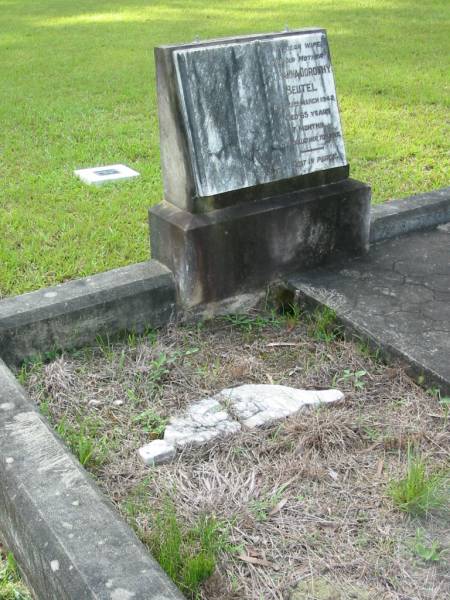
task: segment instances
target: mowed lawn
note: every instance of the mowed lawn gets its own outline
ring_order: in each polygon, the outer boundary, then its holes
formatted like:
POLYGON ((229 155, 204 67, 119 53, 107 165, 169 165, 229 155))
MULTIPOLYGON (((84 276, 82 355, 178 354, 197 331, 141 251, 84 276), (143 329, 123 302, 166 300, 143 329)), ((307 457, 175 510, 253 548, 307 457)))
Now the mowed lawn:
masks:
POLYGON ((326 0, 220 0, 96 0, 0 0, 0 297, 23 292, 149 258, 147 209, 162 198, 153 47, 162 44, 248 33, 318 26, 328 29, 346 144, 352 175, 371 184, 375 203, 448 185, 449 157, 449 132, 450 12, 448 0, 326 0), (139 180, 98 189, 85 186, 72 176, 75 168, 122 162, 141 172, 139 180))

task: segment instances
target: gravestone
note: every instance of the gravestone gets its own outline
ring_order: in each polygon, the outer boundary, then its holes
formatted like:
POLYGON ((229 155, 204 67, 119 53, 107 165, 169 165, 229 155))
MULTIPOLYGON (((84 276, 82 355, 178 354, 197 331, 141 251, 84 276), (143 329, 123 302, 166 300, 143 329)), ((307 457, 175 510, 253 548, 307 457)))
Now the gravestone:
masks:
POLYGON ((266 284, 284 273, 310 267, 337 252, 361 253, 368 249, 370 197, 369 187, 350 178, 345 150, 330 54, 325 29, 308 29, 288 32, 233 38, 155 48, 164 202, 150 210, 152 257, 166 264, 174 273, 181 302, 188 306, 213 301, 266 284))

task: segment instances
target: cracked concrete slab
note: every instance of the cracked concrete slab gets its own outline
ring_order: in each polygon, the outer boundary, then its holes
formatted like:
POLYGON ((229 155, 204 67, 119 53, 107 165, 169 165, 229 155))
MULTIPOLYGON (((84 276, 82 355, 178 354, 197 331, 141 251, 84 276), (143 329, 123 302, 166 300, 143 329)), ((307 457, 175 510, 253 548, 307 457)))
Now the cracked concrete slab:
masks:
POLYGON ((328 306, 335 310, 339 319, 351 330, 361 334, 379 346, 388 354, 403 358, 411 374, 427 385, 435 385, 445 394, 450 393, 450 224, 444 224, 433 230, 416 232, 375 244, 367 255, 351 259, 342 258, 321 268, 289 277, 286 282, 289 288, 297 294, 299 298, 328 306))

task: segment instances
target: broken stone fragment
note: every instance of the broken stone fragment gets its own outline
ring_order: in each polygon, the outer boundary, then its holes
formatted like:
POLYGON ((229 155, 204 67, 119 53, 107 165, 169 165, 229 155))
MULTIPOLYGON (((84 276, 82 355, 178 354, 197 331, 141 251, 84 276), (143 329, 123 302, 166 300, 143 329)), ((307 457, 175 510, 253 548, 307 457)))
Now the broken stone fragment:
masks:
POLYGON ((280 385, 248 384, 233 388, 225 389, 216 396, 224 405, 228 407, 244 426, 248 428, 253 428, 269 424, 282 418, 295 414, 305 406, 338 401, 344 398, 343 392, 335 389, 325 390, 303 390, 280 385))
POLYGON ((199 446, 212 440, 217 437, 224 437, 237 432, 241 429, 241 425, 231 417, 222 404, 214 397, 197 402, 190 406, 183 417, 172 418, 165 430, 164 439, 169 443, 180 449, 188 445, 194 447, 199 446))
POLYGON ((172 461, 176 454, 176 450, 175 447, 163 440, 158 439, 153 441, 146 445, 145 445, 138 450, 138 454, 144 463, 149 466, 166 463, 172 461))
POLYGON ((249 384, 233 388, 225 389, 214 396, 193 403, 182 416, 172 418, 165 430, 164 440, 156 440, 139 449, 139 455, 146 465, 155 465, 172 460, 178 449, 201 446, 217 438, 223 438, 238 432, 244 427, 253 428, 270 424, 285 417, 295 414, 305 406, 338 401, 344 398, 343 392, 334 389, 315 391, 297 389, 279 385, 249 384))

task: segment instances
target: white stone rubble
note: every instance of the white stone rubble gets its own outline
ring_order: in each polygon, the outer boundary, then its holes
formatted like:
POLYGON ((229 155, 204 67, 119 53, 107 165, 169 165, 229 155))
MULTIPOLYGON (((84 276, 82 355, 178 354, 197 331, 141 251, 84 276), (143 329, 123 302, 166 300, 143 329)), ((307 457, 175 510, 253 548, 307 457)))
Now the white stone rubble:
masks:
POLYGON ((226 436, 237 432, 241 429, 241 425, 228 414, 223 405, 219 403, 215 396, 197 402, 189 407, 185 416, 171 419, 165 431, 164 440, 180 449, 187 445, 195 447, 206 443, 219 436, 226 436))
POLYGON ((303 390, 279 385, 247 384, 237 387, 223 390, 214 396, 193 403, 182 416, 172 418, 165 430, 164 440, 155 440, 139 449, 138 454, 145 464, 154 465, 171 461, 175 456, 177 450, 187 446, 194 447, 207 443, 218 437, 222 438, 239 432, 242 427, 251 428, 260 427, 296 413, 305 406, 340 401, 345 395, 337 389, 323 390, 303 390))
POLYGON ((151 465, 160 464, 172 461, 176 454, 176 450, 175 447, 169 444, 164 440, 157 439, 140 448, 138 451, 139 456, 146 465, 151 465))
POLYGON ((216 396, 226 405, 246 428, 253 428, 263 426, 285 417, 295 414, 306 405, 334 402, 343 399, 343 393, 338 390, 303 390, 280 385, 248 384, 233 388, 225 389, 216 396))

